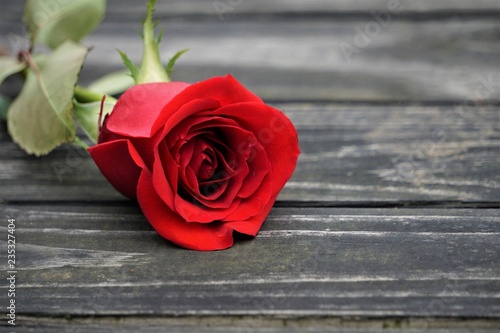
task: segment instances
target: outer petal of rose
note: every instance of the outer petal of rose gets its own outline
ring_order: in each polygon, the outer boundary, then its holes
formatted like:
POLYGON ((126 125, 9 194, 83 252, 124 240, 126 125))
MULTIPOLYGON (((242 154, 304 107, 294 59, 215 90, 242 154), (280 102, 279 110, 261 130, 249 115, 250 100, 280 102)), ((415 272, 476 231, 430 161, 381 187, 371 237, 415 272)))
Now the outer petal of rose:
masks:
MULTIPOLYGON (((137 137, 139 138, 132 137, 128 137, 111 132, 103 126, 102 130, 100 132, 99 138, 98 142, 99 144, 107 142, 121 140, 125 139, 129 140, 139 153, 140 153, 141 157, 146 164, 149 169, 152 169, 152 165, 154 160, 153 148, 157 140, 156 136, 158 136, 162 133, 158 133, 151 138, 147 138, 137 137)), ((106 125, 106 119, 105 122, 106 125)))
MULTIPOLYGON (((177 111, 172 117, 168 119, 166 123, 163 123, 161 127, 163 127, 161 130, 162 135, 161 138, 165 138, 173 129, 175 132, 175 126, 184 121, 190 122, 191 121, 197 121, 194 119, 187 120, 191 116, 201 112, 209 112, 214 110, 220 107, 220 104, 215 100, 207 98, 203 98, 199 99, 195 99, 188 101, 177 109, 177 111)), ((188 124, 187 128, 191 127, 188 124)), ((158 130, 154 128, 155 132, 158 130)))
POLYGON ((151 129, 153 125, 164 106, 189 85, 188 83, 180 82, 170 82, 168 83, 150 83, 137 85, 129 89, 120 97, 111 114, 107 117, 106 128, 110 131, 119 134, 132 137, 150 137, 152 134, 151 129))
POLYGON ((238 196, 242 198, 246 198, 254 194, 256 190, 260 187, 264 178, 270 171, 269 161, 265 152, 266 151, 260 151, 258 150, 263 149, 259 142, 254 149, 256 149, 255 155, 253 159, 246 161, 251 171, 244 180, 243 185, 238 195, 238 196))
POLYGON ((242 199, 237 209, 223 219, 223 221, 247 221, 251 217, 260 214, 267 206, 272 197, 273 185, 273 180, 271 174, 268 174, 263 180, 260 186, 254 194, 248 198, 242 199))
POLYGON ((108 130, 107 125, 109 115, 106 115, 103 121, 102 127, 99 132, 98 141, 98 143, 108 142, 111 141, 123 139, 127 138, 126 136, 120 135, 115 133, 108 130))
POLYGON ((136 189, 141 171, 144 164, 138 153, 129 140, 123 139, 104 143, 88 148, 89 153, 102 173, 113 186, 117 190, 125 196, 136 199, 136 189))
POLYGON ((240 233, 252 236, 256 236, 262 225, 266 219, 270 212, 277 197, 276 196, 271 198, 271 199, 260 213, 244 221, 240 221, 226 222, 225 225, 230 228, 240 233))
MULTIPOLYGON (((248 102, 263 103, 261 99, 242 85, 230 75, 222 77, 215 77, 191 85, 175 96, 162 110, 153 126, 152 132, 155 132, 165 125, 167 122, 182 106, 195 99, 211 99, 216 101, 222 106, 228 105, 241 102, 248 102)), ((174 122, 171 126, 175 126, 180 120, 174 122)))
POLYGON ((153 186, 151 173, 145 168, 140 176, 137 193, 138 202, 145 216, 156 231, 163 237, 180 246, 190 249, 204 251, 219 250, 231 247, 233 243, 232 229, 221 223, 199 224, 201 223, 190 223, 185 221, 176 213, 169 208, 157 194, 153 186))
POLYGON ((229 208, 209 208, 202 206, 197 203, 195 199, 190 202, 182 198, 178 195, 176 195, 175 200, 175 209, 187 222, 194 223, 211 223, 218 220, 223 220, 237 209, 240 204, 241 198, 235 198, 230 204, 229 208))
POLYGON ((242 128, 253 132, 264 148, 269 159, 273 181, 273 195, 277 195, 294 171, 300 151, 298 144, 298 137, 295 129, 292 123, 282 112, 267 105, 259 103, 238 103, 217 109, 211 114, 229 117, 236 120, 242 128))
POLYGON ((175 202, 176 192, 178 188, 178 166, 176 162, 172 157, 166 146, 165 142, 160 142, 154 152, 155 156, 155 160, 153 164, 153 168, 152 181, 156 189, 156 193, 171 209, 175 209, 175 202), (169 169, 165 169, 166 166, 169 169))

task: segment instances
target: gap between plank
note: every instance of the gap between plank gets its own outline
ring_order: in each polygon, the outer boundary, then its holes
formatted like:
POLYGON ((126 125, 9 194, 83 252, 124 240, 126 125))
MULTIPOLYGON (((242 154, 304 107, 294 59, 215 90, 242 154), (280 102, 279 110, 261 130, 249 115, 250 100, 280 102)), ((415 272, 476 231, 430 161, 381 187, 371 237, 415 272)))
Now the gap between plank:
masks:
POLYGON ((369 332, 373 330, 377 332, 381 329, 438 329, 440 333, 442 329, 461 329, 465 328, 488 329, 499 327, 500 322, 499 318, 475 318, 400 316, 381 316, 377 317, 363 316, 316 316, 296 317, 288 315, 273 316, 259 314, 255 315, 223 315, 219 316, 209 315, 198 316, 194 315, 168 316, 142 315, 118 315, 88 316, 81 315, 59 316, 46 316, 26 313, 18 317, 22 327, 46 327, 66 325, 71 325, 72 327, 94 325, 111 328, 144 327, 159 327, 162 331, 170 326, 199 329, 203 327, 233 328, 238 327, 269 328, 285 330, 295 328, 314 327, 320 332, 322 327, 329 330, 333 328, 344 329, 353 329, 360 328, 369 332))

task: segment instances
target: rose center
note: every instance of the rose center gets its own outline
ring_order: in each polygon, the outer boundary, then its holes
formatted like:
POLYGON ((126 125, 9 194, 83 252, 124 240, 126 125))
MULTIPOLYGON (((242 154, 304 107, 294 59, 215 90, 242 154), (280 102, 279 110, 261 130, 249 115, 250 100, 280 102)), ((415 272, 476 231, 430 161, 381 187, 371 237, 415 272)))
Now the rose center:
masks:
POLYGON ((213 175, 215 171, 215 166, 214 168, 213 161, 207 156, 205 156, 199 168, 197 176, 200 181, 205 181, 211 178, 213 175))

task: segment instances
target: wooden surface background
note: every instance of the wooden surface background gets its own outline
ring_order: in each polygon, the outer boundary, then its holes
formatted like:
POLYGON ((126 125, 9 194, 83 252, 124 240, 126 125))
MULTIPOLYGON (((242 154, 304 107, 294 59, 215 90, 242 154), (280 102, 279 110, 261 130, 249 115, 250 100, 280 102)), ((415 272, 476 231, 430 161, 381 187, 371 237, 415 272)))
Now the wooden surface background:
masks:
MULTIPOLYGON (((65 145, 42 159, 28 156, 9 139, 4 122, 0 123, 0 193, 2 268, 6 268, 7 219, 16 218, 18 277, 16 298, 19 330, 42 332, 161 332, 167 328, 172 332, 389 332, 397 330, 447 332, 492 331, 500 328, 500 22, 500 5, 497 0, 377 1, 267 1, 261 0, 159 1, 157 15, 167 30, 162 50, 164 60, 186 46, 191 49, 178 63, 173 79, 193 82, 228 73, 287 114, 297 127, 302 153, 295 174, 284 189, 257 239, 242 239, 230 250, 202 254, 177 248, 155 234, 135 204, 120 196, 104 179, 85 152, 65 145), (374 17, 399 2, 398 12, 380 24, 374 17), (359 50, 348 57, 342 49, 347 44, 359 50), (368 31, 370 36, 363 38, 360 31, 368 31)), ((139 62, 141 43, 136 31, 144 11, 143 1, 108 0, 108 15, 100 28, 83 43, 94 47, 83 70, 83 85, 106 73, 123 68, 115 48, 120 48, 139 62)), ((16 50, 22 42, 22 0, 0 0, 0 31, 2 47, 16 50)), ((21 81, 13 76, 0 89, 14 97, 21 81)), ((8 304, 6 280, 0 286, 0 306, 8 304)), ((7 326, 5 315, 0 322, 7 326)))

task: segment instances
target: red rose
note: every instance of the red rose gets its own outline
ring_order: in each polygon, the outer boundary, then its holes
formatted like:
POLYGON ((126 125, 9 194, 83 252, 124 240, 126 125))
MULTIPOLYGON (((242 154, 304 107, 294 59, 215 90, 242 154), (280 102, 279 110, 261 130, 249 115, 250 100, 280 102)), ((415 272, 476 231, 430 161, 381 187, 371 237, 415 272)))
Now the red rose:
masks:
POLYGON ((131 198, 136 198, 145 216, 160 235, 178 245, 195 250, 213 250, 229 248, 233 243, 233 230, 247 235, 255 236, 269 213, 280 191, 294 171, 299 153, 298 141, 295 128, 283 113, 269 106, 229 75, 225 77, 217 77, 190 85, 181 82, 140 84, 126 91, 118 101, 112 113, 104 120, 97 145, 89 148, 89 152, 102 173, 119 192, 131 198))

